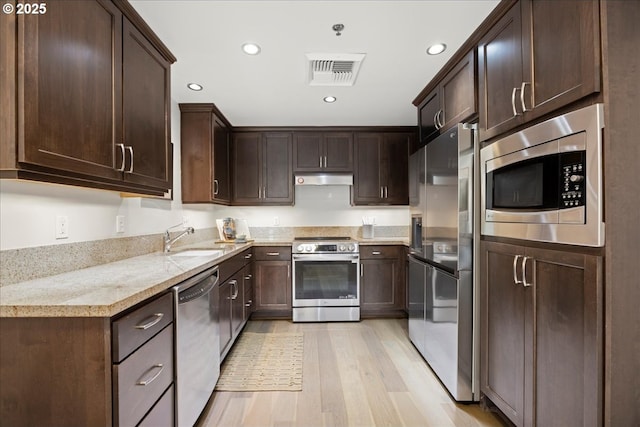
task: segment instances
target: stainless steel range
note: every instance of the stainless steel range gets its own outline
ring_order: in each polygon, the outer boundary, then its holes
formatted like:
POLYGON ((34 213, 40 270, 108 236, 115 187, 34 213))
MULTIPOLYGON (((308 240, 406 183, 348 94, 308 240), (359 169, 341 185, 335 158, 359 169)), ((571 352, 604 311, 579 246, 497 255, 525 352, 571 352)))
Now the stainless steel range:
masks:
POLYGON ((292 248, 293 293, 292 300, 294 322, 356 321, 360 321, 360 303, 359 244, 347 237, 323 237, 321 238, 311 238, 295 239, 292 248))

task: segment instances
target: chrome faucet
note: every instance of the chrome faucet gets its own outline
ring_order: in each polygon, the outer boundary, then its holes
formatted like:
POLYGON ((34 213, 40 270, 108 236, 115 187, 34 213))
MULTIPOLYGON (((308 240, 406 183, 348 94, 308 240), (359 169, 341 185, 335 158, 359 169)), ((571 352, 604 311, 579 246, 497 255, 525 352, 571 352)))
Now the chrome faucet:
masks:
POLYGON ((193 227, 188 227, 183 231, 175 237, 171 238, 170 234, 170 230, 177 227, 183 225, 181 224, 175 225, 177 226, 170 227, 165 231, 164 238, 164 252, 166 253, 170 252, 171 246, 179 239, 188 234, 193 234, 195 231, 193 227))

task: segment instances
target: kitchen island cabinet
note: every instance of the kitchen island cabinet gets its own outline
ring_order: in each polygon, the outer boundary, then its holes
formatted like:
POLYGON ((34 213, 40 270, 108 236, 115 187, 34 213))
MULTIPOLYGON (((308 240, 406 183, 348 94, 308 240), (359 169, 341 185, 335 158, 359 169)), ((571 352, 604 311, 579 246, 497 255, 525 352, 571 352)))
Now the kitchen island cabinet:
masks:
POLYGON ((597 0, 576 1, 546 1, 520 0, 491 28, 478 44, 479 119, 479 132, 482 142, 561 108, 600 90, 601 70, 600 59, 600 23, 599 4, 597 0))
POLYGON ((352 188, 352 204, 357 205, 408 205, 408 166, 409 150, 416 133, 406 132, 356 132, 354 150, 354 184, 352 188))
POLYGON ((542 246, 533 247, 486 241, 481 242, 480 320, 481 338, 481 391, 517 426, 579 425, 584 426, 597 426, 602 424, 603 410, 603 314, 602 257, 584 253, 559 251, 542 246))
POLYGON ((405 249, 401 246, 377 246, 360 245, 360 275, 361 317, 405 317, 406 296, 405 265, 405 249))
POLYGON ((293 205, 294 201, 293 190, 292 165, 292 134, 288 132, 235 132, 233 139, 233 205, 293 205))
POLYGON ((2 177, 44 181, 155 195, 161 195, 171 188, 171 146, 169 138, 170 65, 176 60, 129 4, 123 1, 94 0, 57 2, 42 15, 7 15, 3 17, 2 39, 3 43, 2 68, 15 73, 3 71, 0 83, 3 94, 0 115, 13 119, 2 129, 0 165, 2 177))
POLYGON ((213 203, 227 205, 231 204, 231 185, 230 162, 231 126, 214 104, 179 104, 181 112, 181 159, 182 199, 183 203, 213 203))
POLYGON ((255 256, 254 269, 254 295, 255 307, 252 317, 257 318, 292 318, 292 288, 291 265, 291 246, 255 246, 254 251, 255 256))

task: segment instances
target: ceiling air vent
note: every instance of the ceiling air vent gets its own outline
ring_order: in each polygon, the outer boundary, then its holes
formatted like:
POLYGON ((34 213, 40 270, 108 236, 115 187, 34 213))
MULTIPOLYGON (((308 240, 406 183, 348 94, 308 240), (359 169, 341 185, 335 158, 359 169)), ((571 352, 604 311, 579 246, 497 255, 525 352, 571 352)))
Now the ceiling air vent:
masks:
POLYGON ((309 80, 309 84, 313 86, 350 86, 354 85, 356 79, 362 62, 365 58, 365 54, 306 54, 308 64, 309 80))

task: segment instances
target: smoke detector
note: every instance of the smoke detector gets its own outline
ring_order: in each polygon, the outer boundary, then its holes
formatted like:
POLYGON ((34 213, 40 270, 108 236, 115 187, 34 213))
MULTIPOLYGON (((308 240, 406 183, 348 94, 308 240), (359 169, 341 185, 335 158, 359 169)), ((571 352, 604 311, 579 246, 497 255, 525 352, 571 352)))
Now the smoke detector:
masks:
POLYGON ((354 86, 361 65, 366 55, 361 53, 353 54, 329 54, 311 53, 306 55, 309 80, 309 85, 314 86, 354 86))

